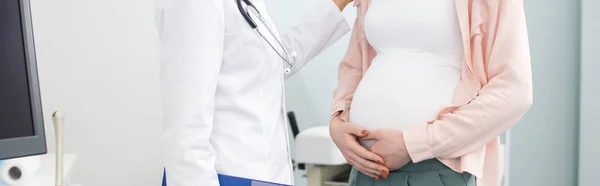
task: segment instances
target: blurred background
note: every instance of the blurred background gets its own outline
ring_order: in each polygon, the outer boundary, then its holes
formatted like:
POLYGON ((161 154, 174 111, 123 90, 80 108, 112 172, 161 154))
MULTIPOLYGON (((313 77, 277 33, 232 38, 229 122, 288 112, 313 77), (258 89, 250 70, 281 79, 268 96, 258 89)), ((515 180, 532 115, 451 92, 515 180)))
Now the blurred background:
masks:
MULTIPOLYGON (((44 112, 48 114, 61 107, 67 114, 65 146, 66 152, 78 154, 78 159, 72 171, 72 182, 87 186, 142 186, 159 185, 162 177, 162 156, 159 146, 161 131, 161 112, 158 67, 158 40, 154 22, 154 0, 31 0, 39 72, 44 112)), ((510 132, 509 186, 595 186, 600 164, 600 134, 599 116, 593 112, 600 110, 600 76, 597 72, 600 68, 600 23, 599 0, 525 0, 531 50, 534 86, 534 104, 528 113, 510 132)), ((337 66, 345 51, 349 39, 347 35, 305 67, 303 71, 286 82, 288 109, 295 112, 300 130, 313 126, 328 124, 330 115, 329 107, 336 81, 337 66)), ((299 21, 319 0, 266 0, 269 7, 269 13, 282 34, 299 21)), ((347 7, 344 13, 351 25, 356 15, 354 7, 347 7)), ((54 138, 51 121, 47 116, 46 132, 48 140, 54 138)), ((301 186, 305 185, 302 171, 296 171, 296 185, 301 186)), ((54 152, 54 144, 48 141, 49 152, 54 152)))

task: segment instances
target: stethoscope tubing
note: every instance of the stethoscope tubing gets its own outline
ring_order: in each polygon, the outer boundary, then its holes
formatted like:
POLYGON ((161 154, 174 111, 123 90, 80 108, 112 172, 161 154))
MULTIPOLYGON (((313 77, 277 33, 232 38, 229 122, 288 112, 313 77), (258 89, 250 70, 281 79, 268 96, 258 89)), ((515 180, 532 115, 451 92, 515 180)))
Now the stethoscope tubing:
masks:
MULTIPOLYGON (((262 15, 250 0, 236 0, 238 9, 247 23, 249 24, 251 28, 257 32, 269 45, 286 63, 290 65, 290 68, 293 67, 294 63, 292 63, 294 57, 290 57, 289 53, 283 45, 281 41, 276 37, 273 31, 262 16, 262 15), (264 35, 258 28, 258 26, 250 16, 250 11, 254 11, 255 14, 258 18, 260 22, 264 25, 269 33, 279 45, 285 54, 285 56, 278 51, 275 47, 264 35), (247 5, 245 9, 243 6, 242 1, 247 5)), ((287 68, 286 71, 290 71, 287 68)))

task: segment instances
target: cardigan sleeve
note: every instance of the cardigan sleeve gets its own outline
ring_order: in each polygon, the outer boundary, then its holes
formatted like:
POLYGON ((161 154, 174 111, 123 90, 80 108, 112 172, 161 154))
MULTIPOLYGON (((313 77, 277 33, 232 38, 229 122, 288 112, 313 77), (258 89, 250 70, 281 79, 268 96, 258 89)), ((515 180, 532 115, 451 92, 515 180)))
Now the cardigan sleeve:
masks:
POLYGON ((332 106, 332 117, 340 116, 343 121, 348 121, 349 117, 348 112, 356 89, 363 76, 365 65, 365 60, 370 60, 374 52, 366 40, 364 36, 363 17, 363 13, 367 5, 360 0, 356 0, 355 5, 358 11, 356 20, 355 20, 349 45, 345 55, 338 68, 338 85, 334 92, 334 96, 332 106))
MULTIPOLYGON (((532 80, 528 38, 523 4, 522 0, 499 0, 496 23, 488 33, 494 33, 485 36, 485 40, 492 43, 489 47, 489 56, 485 60, 485 70, 487 82, 479 91, 477 96, 470 102, 457 108, 451 112, 442 115, 435 121, 418 125, 403 131, 406 147, 413 162, 417 162, 435 157, 440 158, 457 158, 484 146, 488 142, 518 122, 530 107, 532 103, 532 80)), ((478 4, 474 3, 472 8, 476 11, 478 4)))

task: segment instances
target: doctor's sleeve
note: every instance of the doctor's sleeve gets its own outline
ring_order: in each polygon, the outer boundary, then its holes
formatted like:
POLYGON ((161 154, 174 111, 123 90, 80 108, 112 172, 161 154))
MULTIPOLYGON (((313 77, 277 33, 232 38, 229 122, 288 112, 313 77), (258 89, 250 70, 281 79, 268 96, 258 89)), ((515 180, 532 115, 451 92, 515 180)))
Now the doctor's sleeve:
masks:
POLYGON ((219 186, 218 178, 215 168, 215 152, 209 142, 213 125, 215 98, 218 77, 222 61, 224 30, 223 0, 165 0, 157 12, 157 25, 159 32, 161 52, 160 63, 164 116, 163 131, 163 144, 167 182, 169 186, 219 186))
MULTIPOLYGON (((296 62, 292 69, 292 72, 285 77, 287 78, 299 71, 306 63, 322 52, 350 31, 350 26, 337 6, 331 0, 319 0, 323 2, 315 7, 310 13, 306 15, 300 23, 293 27, 286 34, 282 35, 282 41, 284 46, 291 52, 296 52, 296 62)), ((287 69, 290 66, 286 63, 284 63, 287 69)))

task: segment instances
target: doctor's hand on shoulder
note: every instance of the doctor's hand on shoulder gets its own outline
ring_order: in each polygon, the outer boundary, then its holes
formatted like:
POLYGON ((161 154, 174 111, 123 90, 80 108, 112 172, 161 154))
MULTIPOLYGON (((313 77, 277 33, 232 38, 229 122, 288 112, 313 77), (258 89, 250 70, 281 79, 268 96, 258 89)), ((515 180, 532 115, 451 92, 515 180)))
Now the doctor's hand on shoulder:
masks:
POLYGON ((333 0, 333 2, 337 5, 341 12, 349 3, 350 3, 354 1, 355 0, 333 0))
POLYGON ((381 177, 386 178, 389 174, 389 169, 385 166, 384 159, 378 155, 366 149, 358 143, 357 139, 365 137, 368 135, 368 131, 359 127, 352 123, 343 121, 338 115, 330 121, 330 135, 338 148, 342 153, 347 162, 366 175, 378 179, 381 177))

